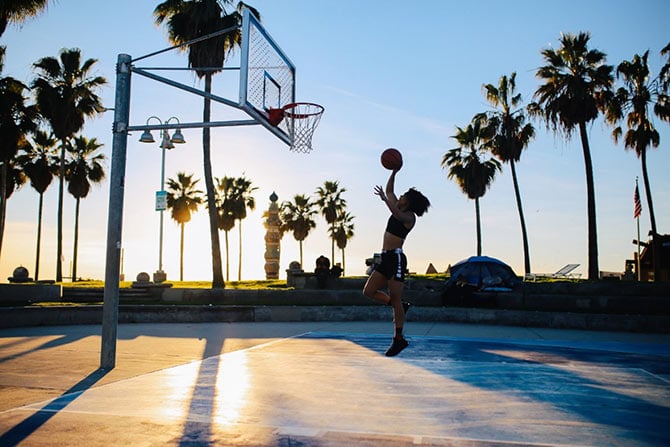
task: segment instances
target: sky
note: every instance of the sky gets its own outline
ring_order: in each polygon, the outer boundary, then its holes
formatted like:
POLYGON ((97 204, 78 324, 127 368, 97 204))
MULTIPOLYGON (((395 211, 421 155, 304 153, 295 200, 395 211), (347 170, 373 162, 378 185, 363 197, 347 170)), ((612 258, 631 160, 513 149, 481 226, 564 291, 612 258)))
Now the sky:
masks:
MULTIPOLYGON (((263 26, 297 67, 296 99, 322 104, 326 109, 314 137, 311 154, 293 154, 285 144, 260 125, 212 129, 212 163, 214 177, 245 176, 253 182, 256 207, 242 223, 242 279, 265 279, 263 214, 274 191, 282 202, 298 194, 312 195, 326 180, 339 182, 350 213, 354 216, 354 235, 345 249, 346 275, 364 275, 365 259, 380 251, 388 210, 374 193, 374 185, 385 185, 389 173, 379 164, 379 155, 388 146, 400 149, 405 163, 396 180, 397 193, 414 186, 429 198, 433 206, 417 223, 404 245, 411 272, 424 273, 431 262, 438 271, 476 254, 475 203, 469 200, 441 166, 442 156, 457 145, 452 136, 478 113, 491 109, 482 92, 482 84, 497 83, 501 76, 517 72, 517 90, 528 104, 540 83, 535 77, 543 49, 558 47, 561 33, 590 32, 590 47, 603 51, 612 66, 650 49, 649 64, 654 75, 664 63, 658 52, 670 41, 667 25, 670 5, 666 0, 612 0, 545 2, 534 0, 415 1, 341 0, 336 2, 249 0, 261 13, 263 26)), ((137 58, 169 46, 164 28, 155 26, 152 13, 159 1, 58 0, 41 15, 19 26, 10 25, 0 40, 7 48, 3 76, 11 76, 29 84, 35 76, 31 65, 44 56, 56 56, 62 48, 79 48, 84 58, 97 58, 94 73, 109 80, 99 93, 106 107, 114 108, 116 60, 121 53, 137 58)), ((529 238, 532 272, 551 273, 570 263, 580 264, 576 271, 587 277, 586 183, 582 150, 577 134, 569 141, 548 131, 542 122, 533 121, 537 135, 516 164, 529 238)), ((643 210, 639 223, 643 240, 650 228, 640 161, 635 153, 612 141, 610 128, 600 118, 588 126, 595 179, 600 271, 621 271, 636 249, 637 227, 632 211, 635 180, 639 176, 643 210)), ((132 281, 140 272, 152 273, 158 268, 159 214, 154 208, 155 192, 160 189, 161 151, 158 144, 139 143, 140 131, 129 134, 122 238, 123 254, 122 272, 132 281)), ((481 201, 483 254, 506 261, 519 275, 524 272, 521 232, 509 166, 505 165, 481 201)), ((6 279, 21 264, 33 275, 35 264, 38 194, 27 184, 9 199, 0 273, 6 279)), ((151 116, 183 122, 202 121, 202 99, 134 74, 131 83, 130 125, 142 125, 151 116)), ((81 204, 78 265, 79 277, 104 280, 109 187, 107 181, 95 187, 81 204)), ((670 125, 656 120, 662 144, 648 153, 648 167, 659 233, 670 233, 670 125)), ((212 280, 207 210, 203 205, 185 227, 184 280, 212 280)), ((175 178, 178 171, 196 175, 204 191, 201 129, 185 129, 185 143, 166 153, 165 178, 175 178)), ((54 181, 45 195, 39 279, 55 278, 58 181, 54 181)), ((179 226, 165 213, 163 267, 170 281, 179 277, 179 226)), ((304 242, 304 270, 313 270, 318 255, 331 256, 326 221, 319 215, 316 227, 304 242)), ((81 133, 102 143, 109 175, 111 163, 113 111, 88 122, 81 133)), ((64 209, 64 276, 71 275, 75 199, 66 194, 64 209)), ((236 101, 239 78, 235 69, 215 77, 214 93, 236 101)), ((187 54, 172 51, 142 62, 143 66, 187 67, 187 54)), ((280 279, 291 261, 299 259, 298 242, 288 233, 281 241, 280 279)), ((229 232, 230 280, 238 279, 239 229, 229 232)), ((213 106, 212 120, 249 119, 237 109, 219 104, 213 106)), ((181 70, 173 75, 200 90, 205 86, 193 75, 181 70)), ((222 256, 225 264, 225 237, 221 232, 222 256)), ((230 67, 236 66, 239 52, 229 60, 230 67)), ((334 262, 342 262, 338 249, 334 262)))

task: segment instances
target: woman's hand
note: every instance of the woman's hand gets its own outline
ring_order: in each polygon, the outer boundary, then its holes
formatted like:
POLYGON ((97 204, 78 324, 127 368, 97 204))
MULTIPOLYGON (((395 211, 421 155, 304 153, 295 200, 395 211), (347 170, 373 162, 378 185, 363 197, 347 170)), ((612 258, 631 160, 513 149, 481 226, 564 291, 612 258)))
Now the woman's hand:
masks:
POLYGON ((380 197, 382 201, 386 202, 387 198, 383 188, 381 186, 377 185, 376 185, 374 189, 374 193, 380 197))

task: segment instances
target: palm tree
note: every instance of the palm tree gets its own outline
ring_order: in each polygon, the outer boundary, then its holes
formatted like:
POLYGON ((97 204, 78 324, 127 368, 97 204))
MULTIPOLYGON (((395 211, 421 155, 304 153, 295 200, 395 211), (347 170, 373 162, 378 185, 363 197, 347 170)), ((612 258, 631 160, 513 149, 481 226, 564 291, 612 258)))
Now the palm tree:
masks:
POLYGON ((38 219, 36 253, 34 279, 39 281, 39 270, 43 204, 43 197, 44 193, 50 185, 57 172, 59 159, 57 155, 56 142, 55 138, 43 131, 39 130, 33 134, 33 144, 28 146, 21 157, 20 165, 23 167, 23 171, 30 180, 31 186, 39 193, 38 212, 38 219))
MULTIPOLYGON (((37 112, 35 106, 27 104, 23 93, 27 91, 27 86, 12 77, 0 77, 0 255, 4 233, 6 209, 6 202, 15 188, 21 180, 21 176, 15 172, 17 168, 15 158, 21 147, 24 147, 27 143, 26 135, 36 128, 37 112)), ((0 72, 2 71, 4 60, 4 48, 0 46, 0 72)))
POLYGON ((238 221, 239 241, 238 264, 238 281, 241 281, 242 251, 242 220, 247 217, 247 209, 253 211, 255 208, 255 200, 251 193, 259 188, 256 187, 252 187, 252 182, 244 176, 234 179, 233 186, 233 195, 232 199, 233 209, 233 218, 238 221))
POLYGON ((348 212, 342 211, 338 216, 334 226, 334 232, 331 236, 336 242, 338 247, 341 251, 342 259, 342 273, 344 276, 346 270, 345 255, 345 249, 349 240, 354 236, 354 226, 353 221, 354 217, 348 212))
MULTIPOLYGON (((616 126, 612 134, 616 144, 623 134, 625 149, 633 149, 641 161, 643 178, 650 218, 653 241, 657 240, 657 230, 647 165, 647 149, 651 147, 657 148, 660 142, 660 136, 653 123, 650 109, 653 104, 653 113, 662 120, 670 122, 670 99, 664 90, 661 76, 650 79, 650 70, 647 62, 649 50, 642 55, 635 54, 632 60, 621 62, 616 69, 617 77, 622 79, 624 86, 618 89, 608 107, 606 117, 609 123, 616 126), (627 130, 624 136, 622 125, 616 125, 623 120, 625 114, 627 130)), ((656 247, 651 251, 654 255, 654 266, 655 278, 660 278, 660 262, 658 258, 660 247, 656 247)))
MULTIPOLYGON (((228 14, 224 7, 233 3, 231 0, 167 0, 155 7, 154 16, 157 26, 166 23, 170 42, 176 45, 183 45, 190 41, 232 27, 232 31, 182 47, 184 51, 188 50, 189 66, 194 68, 197 76, 205 79, 205 92, 210 95, 213 74, 222 70, 225 57, 241 44, 241 32, 237 26, 241 17, 238 11, 247 6, 240 1, 237 5, 238 10, 228 14)), ((213 287, 225 288, 222 271, 218 225, 219 219, 216 204, 215 190, 211 166, 210 127, 203 127, 203 160, 212 249, 213 287)), ((203 121, 209 124, 211 116, 211 98, 204 97, 203 121)), ((255 16, 259 17, 258 11, 249 8, 255 16)))
POLYGON ((48 0, 3 0, 0 4, 0 37, 3 34, 7 26, 10 22, 15 24, 24 22, 27 19, 35 16, 39 13, 44 10, 49 2, 48 0))
POLYGON ((613 67, 605 64, 606 55, 598 50, 589 50, 588 45, 590 34, 586 32, 581 32, 577 35, 565 34, 560 37, 561 47, 555 50, 551 48, 541 51, 546 64, 537 70, 536 76, 545 82, 534 92, 538 102, 528 107, 532 114, 542 117, 550 129, 557 133, 563 133, 569 138, 577 128, 581 139, 586 174, 588 226, 588 278, 594 280, 599 278, 597 231, 594 177, 586 125, 597 118, 608 102, 613 84, 613 67))
POLYGON ((73 136, 83 128, 86 119, 101 114, 104 110, 101 98, 94 92, 106 83, 105 78, 91 74, 97 59, 88 59, 81 64, 81 53, 79 49, 62 49, 57 58, 47 57, 41 59, 33 65, 38 74, 31 84, 40 114, 46 119, 54 135, 60 142, 61 151, 60 158, 57 235, 56 282, 62 282, 63 218, 63 204, 65 173, 65 152, 73 136))
POLYGON ((197 211, 198 205, 203 204, 202 191, 195 189, 199 179, 193 179, 194 174, 187 175, 183 172, 177 172, 177 180, 169 178, 167 181, 167 206, 172 210, 171 217, 181 226, 180 247, 180 281, 183 281, 183 269, 184 261, 183 257, 184 249, 184 230, 185 224, 191 220, 191 214, 197 211))
POLYGON ((459 147, 449 150, 444 156, 441 163, 443 168, 448 168, 448 179, 454 179, 465 194, 471 199, 475 201, 477 244, 477 255, 481 257, 482 251, 481 223, 479 199, 483 196, 494 180, 496 172, 501 170, 501 163, 493 157, 483 162, 481 156, 485 153, 487 141, 492 137, 491 129, 483 116, 479 115, 474 117, 472 121, 465 129, 458 127, 456 135, 452 136, 458 143, 459 147))
POLYGON ((105 171, 102 164, 105 159, 105 154, 95 152, 104 145, 98 142, 96 138, 88 139, 81 135, 72 139, 72 145, 68 149, 71 155, 71 158, 66 169, 66 178, 68 182, 68 192, 76 199, 75 214, 73 260, 72 279, 74 283, 77 279, 78 242, 80 203, 81 199, 87 196, 91 188, 91 183, 98 184, 104 180, 105 176, 105 171))
POLYGON ((334 227, 337 218, 343 211, 346 207, 346 201, 341 195, 346 192, 346 188, 340 188, 338 181, 325 181, 323 187, 318 187, 316 192, 318 196, 316 203, 330 228, 329 233, 331 235, 331 262, 334 262, 335 250, 335 240, 332 236, 335 232, 334 227))
MULTIPOLYGON (((668 89, 670 88, 670 42, 660 52, 662 56, 667 56, 667 61, 661 69, 659 76, 660 83, 660 87, 664 93, 668 93, 668 89)), ((665 105, 667 106, 667 102, 665 105)))
POLYGON ((521 94, 516 93, 516 75, 514 71, 509 77, 501 75, 498 86, 486 83, 483 87, 486 93, 486 99, 496 110, 486 114, 494 133, 493 137, 486 144, 489 150, 504 163, 509 163, 511 170, 516 201, 521 225, 525 273, 529 274, 531 270, 530 258, 527 233, 516 169, 516 164, 520 159, 522 151, 526 148, 535 135, 535 131, 531 123, 525 123, 526 119, 523 108, 518 107, 522 101, 521 94))
POLYGON ((225 237, 226 265, 226 281, 230 281, 229 270, 229 231, 233 229, 235 225, 235 217, 233 211, 234 205, 232 200, 235 178, 225 176, 220 179, 215 179, 217 185, 216 192, 216 201, 218 212, 218 229, 224 231, 225 237))
POLYGON ((288 231, 293 232, 294 239, 299 242, 300 264, 302 268, 303 265, 303 242, 309 234, 310 231, 316 227, 316 223, 314 217, 318 212, 316 203, 311 201, 309 197, 305 195, 295 195, 292 201, 284 201, 280 207, 280 218, 282 223, 280 229, 281 234, 288 231))

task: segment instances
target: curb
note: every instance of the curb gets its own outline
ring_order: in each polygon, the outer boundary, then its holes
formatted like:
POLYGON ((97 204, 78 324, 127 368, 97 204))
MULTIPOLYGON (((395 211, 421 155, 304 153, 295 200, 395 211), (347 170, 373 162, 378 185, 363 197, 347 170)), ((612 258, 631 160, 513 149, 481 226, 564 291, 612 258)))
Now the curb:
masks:
MULTIPOLYGON (((120 305, 119 310, 119 323, 190 323, 213 322, 277 322, 340 321, 392 321, 392 311, 386 306, 220 306, 158 305, 120 305)), ((556 312, 449 307, 424 307, 414 306, 405 319, 409 322, 452 322, 493 325, 629 332, 660 333, 670 333, 670 315, 635 315, 556 312)), ((88 306, 12 307, 3 308, 0 314, 0 328, 32 327, 36 326, 102 324, 102 305, 88 306)))

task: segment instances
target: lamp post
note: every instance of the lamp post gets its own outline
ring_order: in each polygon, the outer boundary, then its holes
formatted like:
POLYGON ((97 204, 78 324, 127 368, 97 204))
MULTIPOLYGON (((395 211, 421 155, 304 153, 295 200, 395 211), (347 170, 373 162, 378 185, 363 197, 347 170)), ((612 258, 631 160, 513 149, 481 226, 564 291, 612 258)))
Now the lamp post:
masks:
MULTIPOLYGON (((161 126, 165 125, 166 127, 160 129, 161 133, 161 142, 159 146, 162 150, 161 171, 160 190, 156 192, 156 210, 160 212, 159 243, 159 258, 158 269, 153 276, 154 283, 163 283, 166 279, 166 274, 163 270, 163 238, 164 212, 167 207, 167 194, 164 188, 165 178, 165 151, 174 148, 174 144, 181 144, 186 142, 179 128, 179 120, 175 117, 170 117, 164 122, 159 118, 155 116, 151 116, 147 120, 146 124, 148 125, 151 119, 157 120, 161 126), (173 120, 177 121, 176 129, 172 137, 170 138, 167 125, 173 120)), ((153 136, 149 130, 145 130, 141 136, 139 141, 145 143, 154 143, 155 141, 153 136)))

